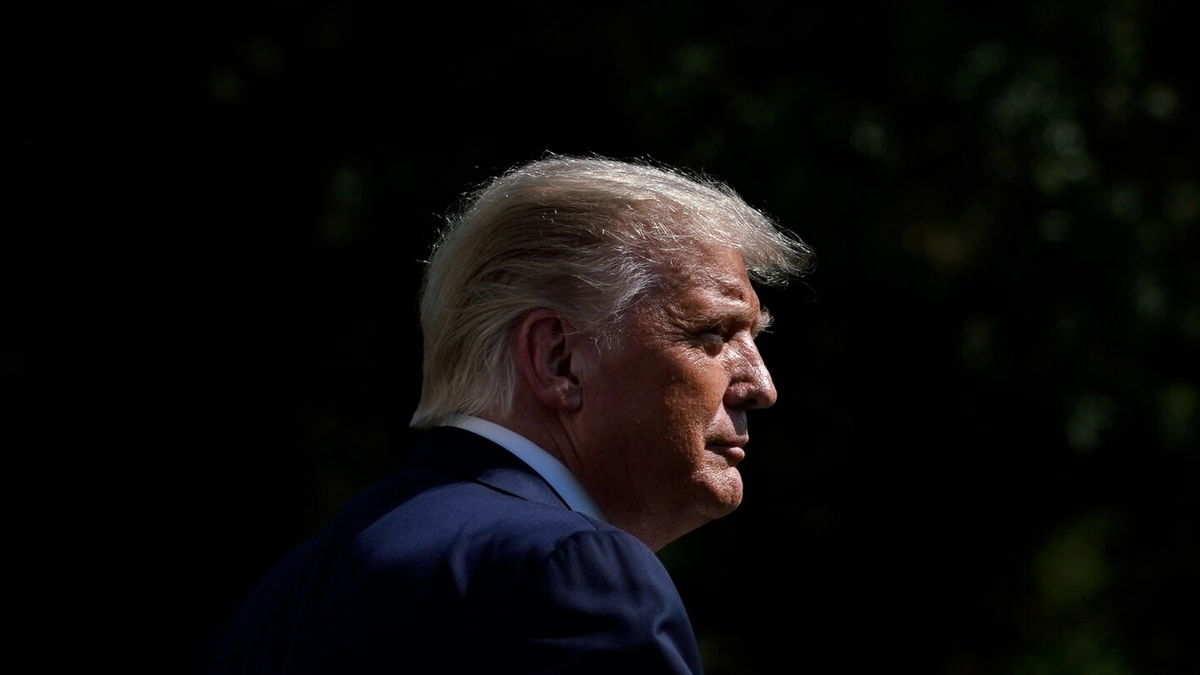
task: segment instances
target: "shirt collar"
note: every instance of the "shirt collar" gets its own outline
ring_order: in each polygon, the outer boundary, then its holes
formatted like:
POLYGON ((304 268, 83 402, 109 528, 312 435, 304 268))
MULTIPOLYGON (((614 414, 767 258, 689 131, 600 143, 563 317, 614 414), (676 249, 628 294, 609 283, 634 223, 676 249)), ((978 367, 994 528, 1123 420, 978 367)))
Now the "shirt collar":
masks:
POLYGON ((449 419, 445 424, 477 434, 501 446, 527 464, 546 481, 563 499, 572 510, 582 513, 602 522, 607 522, 601 510, 576 477, 555 457, 539 446, 523 436, 505 427, 484 419, 467 415, 458 415, 449 419))

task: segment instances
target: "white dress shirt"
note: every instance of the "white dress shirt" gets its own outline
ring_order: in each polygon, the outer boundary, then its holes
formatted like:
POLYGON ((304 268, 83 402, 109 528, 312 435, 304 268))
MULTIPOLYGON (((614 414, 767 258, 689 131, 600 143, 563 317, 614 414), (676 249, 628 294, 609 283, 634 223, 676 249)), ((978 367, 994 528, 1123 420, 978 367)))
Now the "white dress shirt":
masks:
POLYGON ((555 457, 539 446, 523 436, 507 428, 484 419, 467 415, 458 415, 448 420, 445 425, 462 429, 479 435, 499 445, 523 461, 548 482, 572 510, 582 513, 602 522, 607 522, 601 510, 570 470, 555 457))

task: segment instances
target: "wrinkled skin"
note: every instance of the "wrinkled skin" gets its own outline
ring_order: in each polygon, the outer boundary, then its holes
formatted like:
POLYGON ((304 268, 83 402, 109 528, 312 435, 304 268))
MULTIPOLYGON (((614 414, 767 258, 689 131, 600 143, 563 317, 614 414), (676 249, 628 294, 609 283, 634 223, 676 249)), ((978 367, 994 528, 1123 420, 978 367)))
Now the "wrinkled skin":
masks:
POLYGON ((742 500, 742 480, 736 465, 743 459, 748 436, 747 410, 771 406, 777 397, 773 382, 753 340, 770 318, 761 308, 739 252, 708 246, 669 271, 663 289, 634 309, 614 347, 600 348, 597 357, 583 369, 582 407, 571 432, 576 452, 572 468, 612 522, 657 549, 685 533, 734 510, 742 500))

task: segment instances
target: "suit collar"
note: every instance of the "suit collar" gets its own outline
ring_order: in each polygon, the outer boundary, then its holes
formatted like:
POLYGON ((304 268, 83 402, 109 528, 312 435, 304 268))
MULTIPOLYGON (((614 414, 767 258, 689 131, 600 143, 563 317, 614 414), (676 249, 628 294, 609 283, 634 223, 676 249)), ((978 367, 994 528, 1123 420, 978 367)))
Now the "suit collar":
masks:
POLYGON ((452 427, 437 427, 429 432, 415 452, 412 461, 464 479, 480 483, 493 489, 531 501, 569 509, 564 499, 532 468, 504 448, 485 438, 469 431, 452 427))

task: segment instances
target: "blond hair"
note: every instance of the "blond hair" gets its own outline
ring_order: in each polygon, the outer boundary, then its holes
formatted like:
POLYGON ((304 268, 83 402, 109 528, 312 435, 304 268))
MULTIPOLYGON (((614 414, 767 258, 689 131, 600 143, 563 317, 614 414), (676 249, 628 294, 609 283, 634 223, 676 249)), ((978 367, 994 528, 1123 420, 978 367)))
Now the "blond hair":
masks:
POLYGON ((524 315, 535 308, 550 308, 569 318, 576 327, 600 336, 609 335, 625 313, 652 289, 666 261, 684 256, 699 243, 728 247, 740 251, 752 280, 775 286, 810 269, 812 250, 798 238, 777 228, 771 220, 721 183, 654 166, 594 158, 552 156, 510 170, 473 195, 460 215, 450 219, 428 263, 419 306, 424 345, 422 397, 410 424, 416 428, 435 426, 451 415, 510 410, 517 376, 510 354, 512 331, 524 315))

